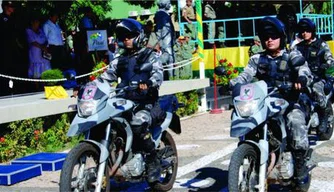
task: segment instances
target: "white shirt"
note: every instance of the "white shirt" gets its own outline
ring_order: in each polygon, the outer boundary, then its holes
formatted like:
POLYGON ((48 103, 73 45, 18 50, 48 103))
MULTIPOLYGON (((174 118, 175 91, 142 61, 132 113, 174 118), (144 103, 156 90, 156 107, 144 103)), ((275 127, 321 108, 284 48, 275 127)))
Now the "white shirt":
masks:
POLYGON ((57 23, 56 24, 49 20, 43 25, 43 30, 47 38, 48 42, 49 45, 53 45, 60 46, 64 45, 64 44, 62 36, 61 29, 57 23))

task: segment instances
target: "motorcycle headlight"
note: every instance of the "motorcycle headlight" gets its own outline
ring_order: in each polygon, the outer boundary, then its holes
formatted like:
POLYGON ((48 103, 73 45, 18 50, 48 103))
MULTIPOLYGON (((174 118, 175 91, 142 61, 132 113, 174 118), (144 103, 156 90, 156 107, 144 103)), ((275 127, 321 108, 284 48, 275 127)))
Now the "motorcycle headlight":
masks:
POLYGON ((96 113, 97 105, 98 101, 94 100, 90 100, 88 101, 82 101, 78 102, 78 106, 79 112, 81 116, 86 116, 84 117, 90 116, 96 113))
POLYGON ((255 100, 247 101, 237 101, 235 104, 235 106, 239 113, 242 117, 248 117, 255 113, 256 112, 259 99, 253 99, 255 100))

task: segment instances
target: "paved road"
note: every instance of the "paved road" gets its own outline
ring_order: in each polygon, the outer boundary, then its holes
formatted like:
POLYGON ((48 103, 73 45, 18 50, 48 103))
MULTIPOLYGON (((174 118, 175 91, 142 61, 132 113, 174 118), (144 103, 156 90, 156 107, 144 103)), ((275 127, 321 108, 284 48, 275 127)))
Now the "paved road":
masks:
MULTIPOLYGON (((225 111, 220 114, 211 114, 207 113, 190 118, 181 121, 183 130, 182 134, 178 135, 173 134, 175 140, 177 145, 179 156, 179 167, 176 181, 172 191, 227 191, 227 176, 229 160, 233 151, 237 145, 237 140, 229 137, 230 111, 225 111)), ((313 171, 310 192, 329 191, 333 191, 334 187, 334 140, 324 142, 320 142, 314 147, 313 160, 319 164, 313 171)), ((42 176, 26 181, 17 184, 9 187, 0 187, 0 191, 58 191, 59 171, 49 173, 45 172, 42 176)), ((143 191, 148 189, 146 183, 138 183, 140 184, 124 185, 123 187, 124 191, 143 191)))

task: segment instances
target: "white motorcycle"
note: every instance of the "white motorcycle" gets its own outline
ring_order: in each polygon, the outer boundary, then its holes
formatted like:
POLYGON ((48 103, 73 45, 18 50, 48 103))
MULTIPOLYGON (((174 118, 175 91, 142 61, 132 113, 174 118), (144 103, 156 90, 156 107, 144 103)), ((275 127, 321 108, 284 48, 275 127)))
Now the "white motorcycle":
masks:
MULTIPOLYGON (((110 87, 108 83, 96 80, 93 84, 89 84, 79 91, 77 108, 78 112, 73 121, 67 134, 70 138, 80 134, 85 134, 85 139, 72 149, 66 158, 61 171, 60 180, 60 191, 110 191, 110 179, 120 182, 126 181, 137 182, 145 181, 147 177, 145 165, 145 160, 146 154, 140 150, 133 150, 133 133, 128 120, 132 115, 132 111, 135 105, 132 101, 122 98, 123 93, 131 87, 126 87, 119 90, 110 87)), ((161 106, 166 112, 166 116, 162 123, 151 129, 151 133, 154 140, 159 159, 162 167, 160 182, 150 183, 152 190, 167 191, 171 189, 174 183, 176 177, 178 165, 178 157, 175 143, 171 135, 167 130, 169 128, 179 134, 181 130, 179 117, 175 113, 179 105, 175 96, 171 95, 160 99, 161 106)))
MULTIPOLYGON (((232 114, 232 118, 230 135, 239 139, 238 148, 233 152, 228 169, 228 187, 229 191, 240 191, 244 192, 253 191, 267 191, 270 183, 278 183, 282 186, 294 187, 294 162, 292 154, 287 144, 287 140, 290 134, 286 126, 286 121, 283 115, 289 105, 288 101, 273 96, 279 92, 279 88, 270 88, 273 90, 268 94, 268 88, 265 81, 257 81, 257 82, 244 85, 240 87, 240 95, 233 98, 234 110, 232 114)), ((224 75, 225 72, 216 68, 214 72, 218 75, 224 75)), ((305 158, 310 159, 312 151, 310 149, 305 158)), ((308 166, 309 177, 311 177, 310 172, 315 166, 308 166)))

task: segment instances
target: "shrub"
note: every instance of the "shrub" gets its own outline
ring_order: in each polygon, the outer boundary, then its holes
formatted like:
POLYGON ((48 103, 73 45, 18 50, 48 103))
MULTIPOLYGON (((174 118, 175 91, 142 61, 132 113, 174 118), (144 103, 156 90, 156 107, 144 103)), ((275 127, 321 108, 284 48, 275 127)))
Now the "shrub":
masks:
POLYGON ((66 136, 70 123, 70 122, 73 117, 74 113, 66 113, 64 114, 56 115, 45 117, 28 119, 20 121, 16 121, 8 124, 4 127, 1 127, 0 138, 0 163, 5 162, 20 157, 30 154, 43 151, 46 152, 53 152, 61 150, 75 145, 80 140, 84 137, 82 136, 70 138, 66 136))
MULTIPOLYGON (((50 79, 62 79, 63 77, 62 71, 58 69, 52 69, 44 71, 41 75, 41 79, 49 80, 50 79)), ((59 84, 58 83, 57 81, 53 82, 47 82, 46 84, 50 86, 55 85, 59 84)))
POLYGON ((198 95, 196 90, 192 91, 191 91, 183 93, 176 93, 176 97, 177 97, 179 103, 181 103, 185 104, 185 107, 181 108, 180 107, 176 113, 181 117, 182 117, 186 116, 191 115, 197 112, 198 108, 198 95))

